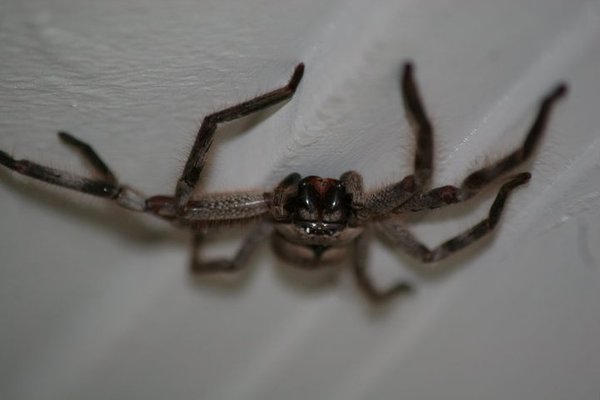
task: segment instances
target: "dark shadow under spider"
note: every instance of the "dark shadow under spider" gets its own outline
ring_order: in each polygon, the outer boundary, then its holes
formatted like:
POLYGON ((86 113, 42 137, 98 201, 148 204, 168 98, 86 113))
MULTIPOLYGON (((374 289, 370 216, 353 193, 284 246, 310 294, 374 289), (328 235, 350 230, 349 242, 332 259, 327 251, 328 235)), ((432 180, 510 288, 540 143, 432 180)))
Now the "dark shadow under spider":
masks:
POLYGON ((193 196, 217 127, 222 123, 235 120, 290 99, 296 91, 304 72, 304 64, 298 64, 287 84, 267 93, 208 115, 204 118, 173 194, 147 197, 128 186, 121 184, 108 166, 88 144, 64 132, 59 132, 59 138, 82 154, 99 178, 87 178, 25 160, 18 160, 0 150, 0 164, 20 174, 55 185, 96 196, 110 199, 123 208, 151 214, 189 229, 193 235, 194 249, 192 255, 191 270, 198 274, 231 273, 243 267, 259 245, 270 237, 275 253, 282 259, 304 269, 326 268, 350 256, 357 285, 372 302, 379 303, 411 290, 411 285, 402 281, 386 289, 377 288, 367 270, 367 233, 371 227, 382 233, 385 238, 408 254, 426 263, 437 262, 474 242, 488 233, 497 225, 506 202, 513 189, 528 182, 531 176, 528 172, 517 173, 502 184, 485 219, 454 237, 431 249, 419 241, 405 226, 401 218, 403 214, 434 209, 465 201, 479 193, 484 187, 525 162, 531 155, 545 131, 553 105, 566 93, 566 85, 560 83, 542 99, 538 112, 521 145, 515 150, 491 164, 468 175, 459 186, 430 187, 433 170, 433 128, 422 103, 420 94, 414 79, 412 63, 405 63, 401 84, 404 107, 416 135, 416 150, 412 174, 395 183, 370 191, 364 191, 361 174, 350 170, 337 179, 314 176, 301 177, 298 173, 289 174, 270 192, 254 191, 219 193, 205 193, 193 196), (228 260, 202 261, 198 250, 206 235, 213 228, 230 224, 255 222, 255 226, 233 258, 228 260))

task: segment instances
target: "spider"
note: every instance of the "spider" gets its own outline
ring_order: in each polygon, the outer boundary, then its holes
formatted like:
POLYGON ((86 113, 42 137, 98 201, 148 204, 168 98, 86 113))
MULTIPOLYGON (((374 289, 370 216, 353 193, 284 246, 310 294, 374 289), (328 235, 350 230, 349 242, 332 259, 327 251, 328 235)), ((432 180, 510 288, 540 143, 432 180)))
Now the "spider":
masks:
POLYGON ((270 238, 275 254, 285 261, 305 269, 325 268, 352 256, 352 270, 358 286, 370 301, 380 303, 411 290, 411 285, 403 280, 386 288, 377 287, 368 271, 366 256, 366 232, 371 226, 403 251, 425 263, 437 262, 473 243, 487 234, 497 225, 506 201, 513 190, 529 181, 532 174, 524 171, 511 176, 502 184, 485 219, 435 248, 428 248, 406 229, 400 217, 404 214, 430 210, 466 201, 480 192, 482 188, 521 164, 528 159, 545 131, 553 106, 567 91, 566 84, 559 84, 542 99, 538 112, 520 147, 497 161, 468 175, 459 186, 430 187, 433 165, 433 128, 425 110, 415 81, 413 63, 407 62, 403 67, 401 81, 402 97, 406 113, 416 135, 416 150, 413 173, 395 183, 370 191, 364 191, 361 174, 354 171, 345 172, 337 179, 291 173, 269 192, 255 191, 220 193, 205 193, 193 196, 218 124, 238 119, 290 99, 296 91, 304 73, 304 63, 296 66, 287 84, 269 92, 205 116, 173 194, 147 197, 128 186, 121 184, 107 165, 89 145, 65 132, 58 132, 60 140, 80 152, 93 169, 98 178, 88 178, 41 165, 28 160, 18 160, 0 150, 0 164, 20 174, 58 186, 108 199, 129 210, 148 213, 189 229, 194 237, 190 269, 197 274, 233 273, 241 269, 260 244, 270 238), (203 240, 212 228, 233 223, 257 223, 231 260, 201 261, 198 250, 203 240))

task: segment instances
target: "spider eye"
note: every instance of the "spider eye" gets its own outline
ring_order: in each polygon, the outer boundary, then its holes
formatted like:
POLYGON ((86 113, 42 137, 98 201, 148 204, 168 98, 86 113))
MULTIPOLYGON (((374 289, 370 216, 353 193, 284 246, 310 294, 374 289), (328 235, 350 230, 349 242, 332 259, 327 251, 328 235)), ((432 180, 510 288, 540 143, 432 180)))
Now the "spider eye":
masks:
POLYGON ((324 212, 334 212, 338 210, 342 207, 346 200, 347 196, 345 192, 345 188, 339 183, 333 187, 323 194, 322 201, 324 208, 324 212))
POLYGON ((311 186, 307 184, 301 184, 299 186, 297 195, 295 199, 295 207, 298 208, 305 209, 309 211, 314 211, 318 206, 319 200, 319 196, 316 190, 311 186))
POLYGON ((338 180, 314 176, 310 176, 303 179, 298 183, 296 196, 290 199, 286 207, 289 212, 293 213, 295 220, 301 222, 319 221, 340 223, 346 220, 349 212, 350 196, 346 192, 344 185, 338 180))

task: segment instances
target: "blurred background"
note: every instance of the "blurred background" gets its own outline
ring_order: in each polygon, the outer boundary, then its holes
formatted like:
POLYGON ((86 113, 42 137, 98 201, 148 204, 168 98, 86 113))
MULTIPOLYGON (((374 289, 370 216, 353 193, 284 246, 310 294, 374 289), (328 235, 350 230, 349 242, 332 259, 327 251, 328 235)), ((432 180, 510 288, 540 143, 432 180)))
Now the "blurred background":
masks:
MULTIPOLYGON (((370 256, 373 274, 382 286, 403 278, 416 284, 417 293, 376 310, 363 299, 344 263, 336 274, 303 274, 278 261, 265 245, 238 279, 196 281, 188 275, 189 236, 145 215, 134 215, 99 199, 50 187, 0 170, 0 397, 4 399, 355 399, 600 399, 600 135, 600 2, 584 0, 425 1, 409 0, 316 0, 145 1, 5 0, 0 3, 0 149, 57 168, 86 173, 77 155, 59 143, 55 132, 65 129, 93 146, 123 181, 148 194, 171 194, 203 116, 284 84, 298 61, 306 64, 305 80, 289 103, 220 128, 203 179, 202 191, 270 187, 291 171, 335 177, 350 169, 361 171, 369 188, 392 182, 410 173, 414 146, 400 100, 399 75, 403 61, 414 60, 423 98, 436 129, 435 184, 458 184, 467 173, 519 145, 537 110, 539 99, 560 81, 569 83, 570 95, 556 107, 546 135, 532 161, 521 169, 532 171, 533 181, 513 193, 496 233, 438 266, 449 273, 433 278, 422 273, 420 264, 373 238, 370 256)), ((411 219, 417 235, 432 247, 484 218, 499 184, 466 204, 411 219)), ((204 249, 207 256, 232 255, 247 229, 218 233, 204 249)))

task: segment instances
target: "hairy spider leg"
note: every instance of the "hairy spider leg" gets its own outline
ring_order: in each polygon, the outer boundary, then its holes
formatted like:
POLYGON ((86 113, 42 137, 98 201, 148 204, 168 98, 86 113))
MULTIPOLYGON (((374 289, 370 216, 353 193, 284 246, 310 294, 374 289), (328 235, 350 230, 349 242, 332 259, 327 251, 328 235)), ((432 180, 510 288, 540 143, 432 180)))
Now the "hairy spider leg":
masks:
POLYGON ((288 83, 284 86, 236 105, 211 114, 204 117, 189 155, 182 174, 177 183, 175 190, 175 202, 179 213, 183 213, 185 206, 190 199, 197 183, 205 163, 207 153, 210 148, 218 124, 241 118, 250 114, 267 108, 291 98, 295 92, 302 78, 304 71, 304 64, 300 63, 296 67, 288 83))
POLYGON ((366 220, 386 215, 404 204, 419 191, 429 186, 433 170, 433 128, 424 108, 418 88, 414 78, 414 65, 408 61, 403 67, 401 83, 401 89, 405 113, 416 135, 416 146, 414 164, 414 175, 409 175, 398 182, 369 193, 364 193, 360 174, 353 171, 348 171, 340 178, 353 198, 353 207, 359 211, 359 220, 366 220))
MULTIPOLYGON (((211 146, 214 134, 219 123, 235 120, 267 108, 291 98, 295 92, 302 78, 304 71, 304 64, 300 63, 296 67, 288 83, 284 86, 244 102, 214 113, 204 117, 182 174, 177 183, 173 200, 177 213, 184 216, 187 212, 186 208, 195 202, 190 200, 205 163, 206 156, 211 146)), ((192 272, 200 274, 227 273, 235 272, 244 266, 253 252, 273 232, 273 227, 263 221, 257 225, 247 237, 234 258, 230 260, 225 259, 205 262, 199 259, 199 249, 206 233, 203 229, 194 232, 191 266, 192 272)), ((287 190, 299 180, 299 174, 291 174, 273 192, 272 196, 283 196, 287 190)), ((280 205, 280 213, 284 214, 283 205, 280 205)), ((269 193, 264 197, 270 197, 269 193)))
MULTIPOLYGON (((92 167, 99 179, 84 177, 68 172, 41 165, 28 160, 18 160, 0 149, 0 164, 20 174, 61 187, 100 197, 111 199, 124 208, 136 211, 148 211, 167 219, 173 219, 177 211, 182 209, 181 202, 189 198, 204 163, 204 159, 212 140, 212 135, 218 123, 232 120, 260 110, 290 98, 295 91, 303 75, 304 66, 301 62, 296 67, 288 84, 285 86, 247 101, 205 117, 185 168, 182 177, 178 183, 179 197, 154 196, 146 200, 141 194, 127 186, 119 184, 115 175, 90 145, 65 132, 58 132, 60 140, 77 150, 92 167), (185 185, 193 183, 188 191, 185 185)), ((235 209, 236 213, 242 212, 239 206, 246 207, 242 193, 239 201, 233 204, 225 199, 209 197, 203 202, 189 204, 192 208, 189 212, 194 215, 185 215, 193 218, 204 205, 220 209, 235 209)), ((251 209, 251 218, 258 212, 251 209)))
POLYGON ((377 287, 368 271, 368 242, 369 236, 368 232, 365 232, 358 237, 353 242, 354 246, 353 271, 356 282, 359 288, 367 298, 373 303, 378 304, 383 303, 399 295, 410 293, 412 289, 411 285, 404 281, 400 281, 388 288, 381 288, 377 287))
POLYGON ((115 175, 107 165, 90 145, 80 140, 66 132, 58 132, 59 138, 66 144, 74 148, 81 153, 84 158, 91 166, 94 172, 96 172, 103 180, 114 183, 117 183, 117 179, 115 175))
POLYGON ((489 166, 477 170, 466 177, 459 188, 450 185, 436 188, 428 192, 416 195, 404 203, 401 207, 397 208, 394 212, 411 211, 418 211, 435 208, 467 200, 480 192, 482 188, 504 174, 524 163, 531 155, 546 130, 553 107, 557 101, 563 97, 567 91, 566 85, 560 84, 543 98, 536 117, 528 132, 522 145, 511 153, 489 166))
POLYGON ((495 227, 499 220, 503 210, 506 200, 513 189, 528 182, 531 177, 531 173, 525 172, 516 175, 510 180, 502 185, 489 211, 488 217, 462 233, 448 240, 435 248, 430 249, 416 238, 409 230, 405 229, 403 225, 399 219, 393 217, 375 224, 376 228, 384 234, 393 244, 398 246, 408 254, 421 260, 426 263, 435 262, 447 257, 453 253, 466 247, 490 232, 495 227))
POLYGON ((282 221, 289 218, 289 213, 285 207, 287 202, 290 197, 296 194, 298 184, 301 179, 301 175, 297 173, 291 173, 284 178, 274 189, 271 193, 265 193, 265 198, 269 204, 272 216, 277 221, 282 221))
POLYGON ((64 132, 59 132, 58 135, 63 142, 70 145, 80 152, 91 165, 96 173, 101 176, 101 179, 92 179, 38 164, 28 160, 17 160, 0 149, 0 164, 20 174, 61 187, 100 197, 111 199, 124 208, 136 211, 146 211, 145 201, 142 195, 127 186, 119 184, 115 176, 92 148, 86 143, 64 132))
POLYGON ((416 152, 414 162, 414 172, 417 188, 429 187, 433 170, 433 152, 434 142, 432 125, 424 108, 418 88, 413 76, 414 67, 412 63, 405 63, 403 70, 403 75, 401 83, 402 95, 406 116, 416 134, 416 152))
POLYGON ((252 231, 247 235, 238 251, 232 259, 221 259, 208 261, 204 261, 200 259, 199 249, 204 239, 205 234, 201 232, 194 232, 193 241, 192 257, 190 266, 193 273, 201 275, 226 274, 238 272, 247 264, 250 258, 261 244, 271 235, 274 229, 272 224, 268 221, 262 221, 254 227, 252 231))
POLYGON ((474 172, 467 177, 461 185, 462 199, 471 197, 475 194, 484 186, 510 170, 523 163, 530 157, 539 141, 546 130, 551 112, 555 102, 566 95, 567 89, 566 85, 560 84, 542 100, 538 113, 521 147, 509 154, 492 165, 474 172))

